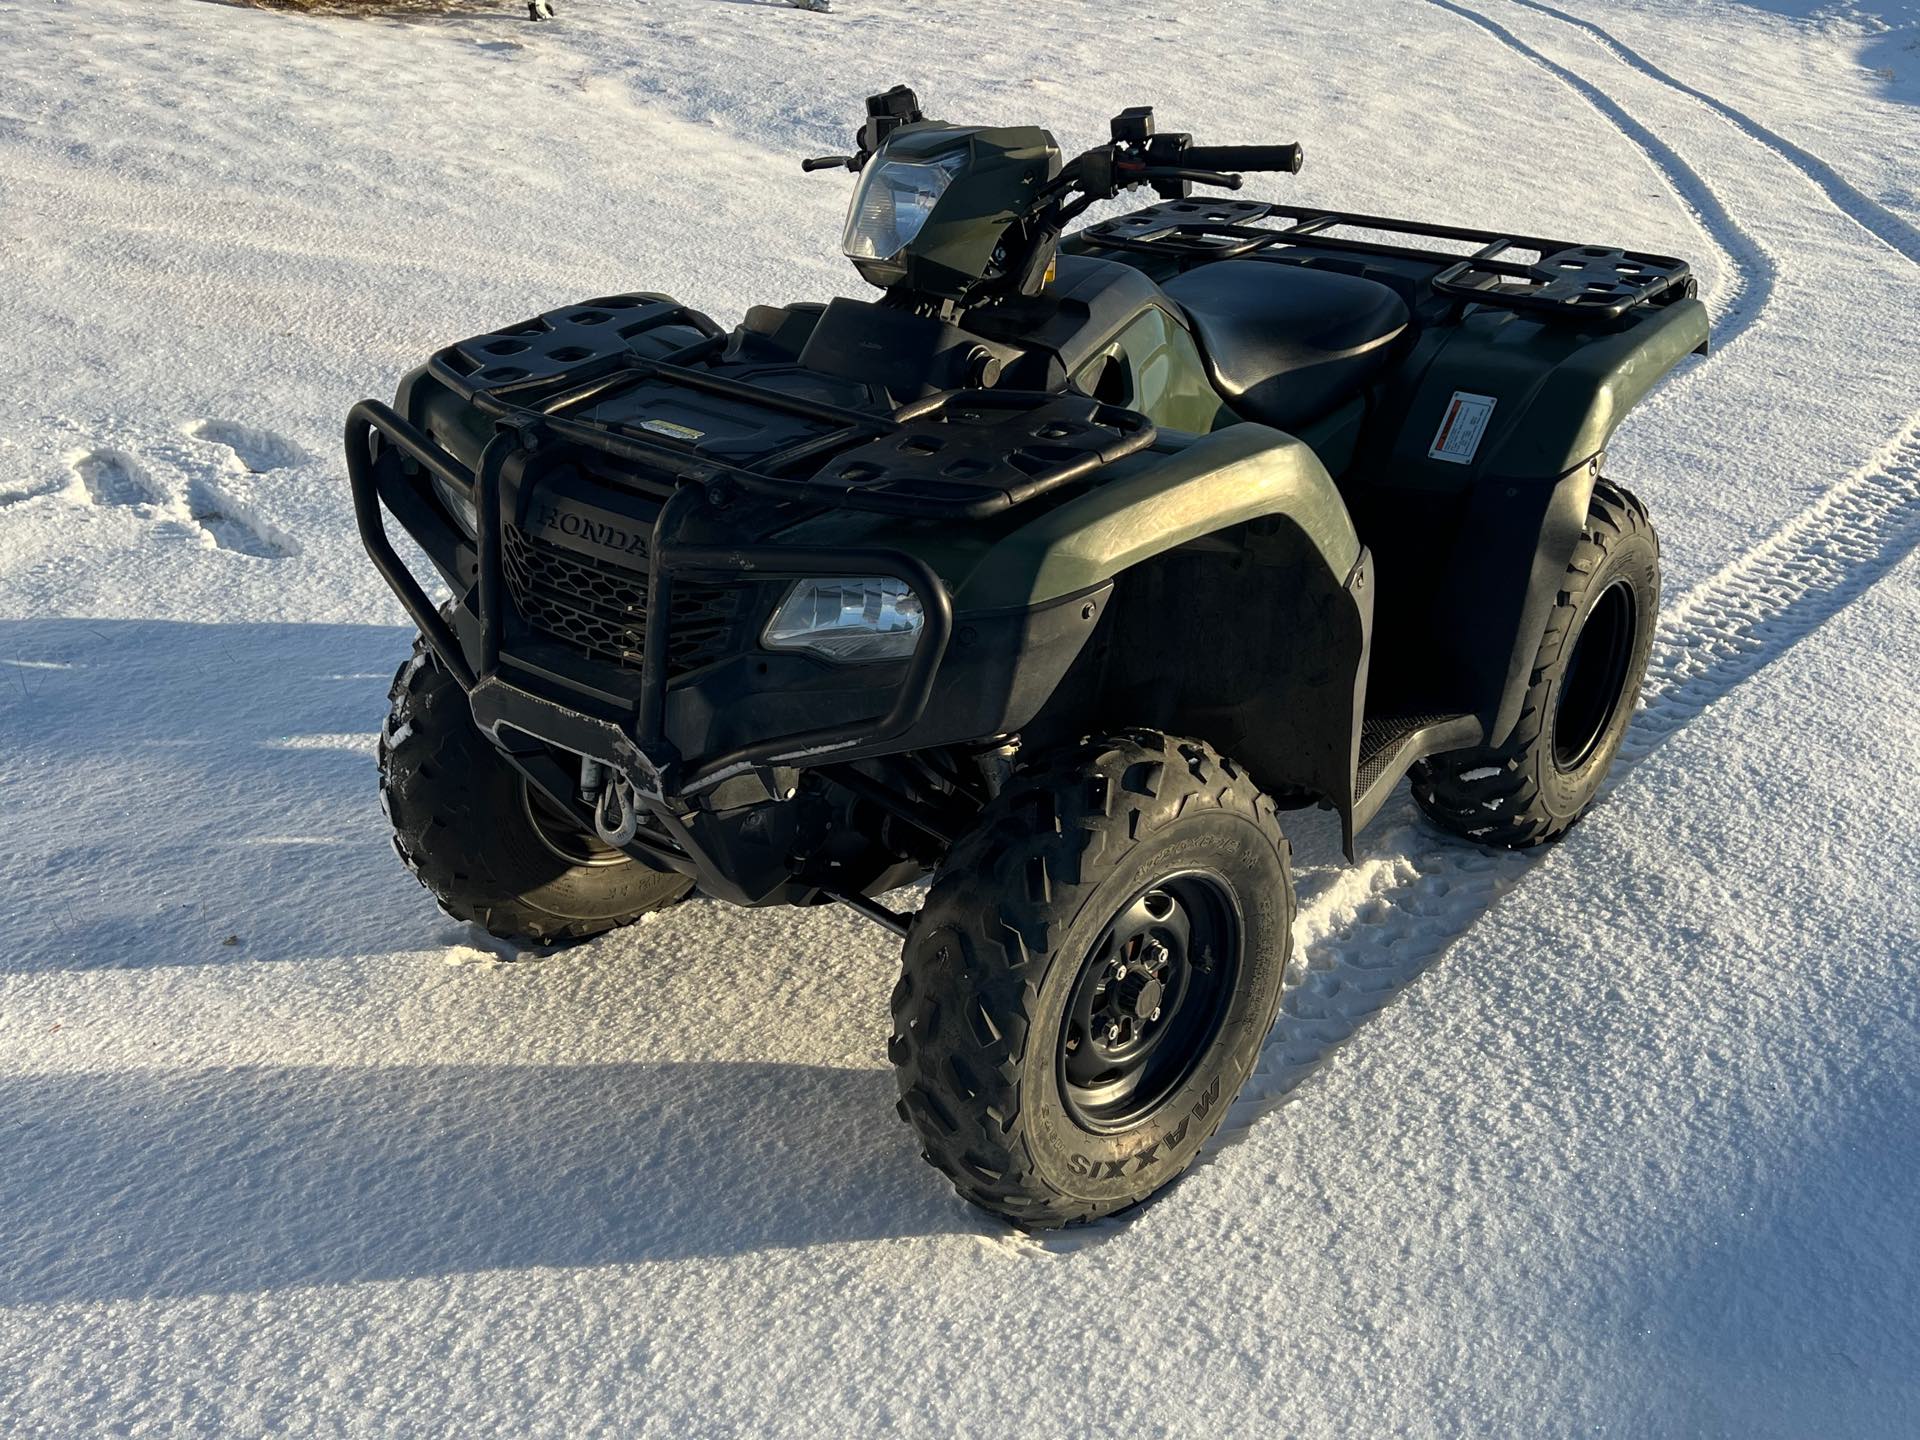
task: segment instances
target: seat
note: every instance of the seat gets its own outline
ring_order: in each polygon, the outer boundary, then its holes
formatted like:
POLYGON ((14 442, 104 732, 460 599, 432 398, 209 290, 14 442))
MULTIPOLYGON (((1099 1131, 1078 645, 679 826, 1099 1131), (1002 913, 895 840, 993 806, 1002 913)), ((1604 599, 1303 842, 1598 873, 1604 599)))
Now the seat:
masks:
POLYGON ((1162 287, 1190 316, 1211 380, 1235 411, 1245 418, 1288 431, 1329 411, 1362 388, 1385 363, 1410 320, 1406 305, 1392 289, 1374 281, 1344 273, 1253 259, 1206 263, 1163 283, 1162 287))

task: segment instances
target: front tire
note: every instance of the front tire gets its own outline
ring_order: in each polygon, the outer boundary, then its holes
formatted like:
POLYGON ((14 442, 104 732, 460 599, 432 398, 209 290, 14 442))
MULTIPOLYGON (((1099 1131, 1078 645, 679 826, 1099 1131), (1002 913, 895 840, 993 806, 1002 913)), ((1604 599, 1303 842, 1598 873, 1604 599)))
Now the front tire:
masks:
POLYGON ((1414 800, 1437 826, 1481 843, 1519 850, 1562 836, 1590 807, 1613 763, 1634 710, 1650 655, 1660 596, 1658 538, 1640 500, 1605 478, 1596 482, 1589 513, 1535 658, 1520 717, 1506 744, 1441 755, 1415 765, 1411 773, 1414 800))
POLYGON ((947 1175, 963 1198, 1027 1229, 1099 1219, 1140 1202, 1187 1169, 1249 1076, 1277 1012, 1290 951, 1293 898, 1288 849, 1272 802, 1231 762, 1200 742, 1135 732, 1098 742, 1010 782, 943 862, 907 940, 890 1044, 905 1118, 916 1128, 927 1159, 947 1175))
POLYGON ((390 713, 378 749, 380 801, 394 829, 394 850, 448 914, 509 940, 547 943, 599 934, 680 900, 692 887, 686 876, 654 870, 585 831, 533 789, 475 725, 465 693, 418 638, 411 658, 398 669, 390 694, 390 713))

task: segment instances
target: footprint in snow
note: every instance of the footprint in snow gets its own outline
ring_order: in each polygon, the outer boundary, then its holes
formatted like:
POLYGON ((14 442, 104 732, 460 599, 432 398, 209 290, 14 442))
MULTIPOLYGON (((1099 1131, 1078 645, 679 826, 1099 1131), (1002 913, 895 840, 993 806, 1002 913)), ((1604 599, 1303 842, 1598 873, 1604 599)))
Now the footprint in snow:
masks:
POLYGON ((188 490, 188 507, 191 520, 213 539, 217 547, 236 553, 264 559, 281 559, 291 553, 287 547, 255 526, 242 516, 231 512, 233 502, 212 485, 202 480, 194 480, 188 490))
MULTIPOLYGON (((221 470, 263 475, 304 464, 312 458, 301 446, 277 432, 235 421, 208 418, 185 424, 181 431, 190 438, 226 452, 219 462, 221 470)), ((190 483, 187 499, 192 518, 224 549, 261 558, 278 559, 295 552, 295 547, 247 515, 247 507, 203 476, 190 483)))
POLYGON ((72 467, 93 504, 104 507, 125 507, 163 504, 165 495, 145 469, 133 456, 121 451, 103 448, 87 452, 72 462, 72 467))
POLYGON ((292 440, 271 431, 232 421, 205 419, 182 427, 188 436, 228 450, 240 466, 253 473, 260 474, 301 464, 311 457, 292 440))
MULTIPOLYGON (((151 508, 153 520, 178 521, 184 509, 186 526, 207 536, 221 550, 256 558, 280 559, 293 551, 244 515, 236 502, 203 476, 190 479, 182 503, 136 457, 124 451, 104 447, 86 451, 71 463, 90 503, 100 508, 151 508)), ((229 432, 257 458, 278 457, 283 465, 305 457, 298 448, 269 434, 235 427, 229 432)), ((238 458, 239 448, 230 446, 238 458)))

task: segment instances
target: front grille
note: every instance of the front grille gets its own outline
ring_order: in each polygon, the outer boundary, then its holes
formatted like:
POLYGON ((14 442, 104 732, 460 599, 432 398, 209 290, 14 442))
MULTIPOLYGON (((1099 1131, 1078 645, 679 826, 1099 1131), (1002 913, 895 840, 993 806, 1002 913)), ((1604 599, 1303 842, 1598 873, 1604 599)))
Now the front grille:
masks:
MULTIPOLYGON (((527 621, 538 630, 576 649, 623 666, 638 667, 642 661, 649 594, 647 575, 530 538, 515 525, 504 526, 504 573, 513 601, 527 621)), ((669 674, 684 673, 721 657, 728 649, 741 594, 739 588, 677 580, 673 586, 668 663, 669 674)))

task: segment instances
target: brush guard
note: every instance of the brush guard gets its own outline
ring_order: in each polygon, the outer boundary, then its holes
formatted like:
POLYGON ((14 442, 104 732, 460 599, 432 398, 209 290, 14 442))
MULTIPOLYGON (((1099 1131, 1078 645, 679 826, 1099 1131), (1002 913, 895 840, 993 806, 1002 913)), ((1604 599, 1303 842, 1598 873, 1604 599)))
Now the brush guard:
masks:
POLYGON ((884 742, 908 729, 924 714, 952 631, 952 607, 946 588, 924 561, 896 551, 766 544, 726 547, 691 544, 680 538, 687 519, 710 500, 707 486, 682 483, 671 492, 654 521, 647 556, 648 603, 639 673, 639 698, 630 725, 535 693, 503 677, 502 640, 513 603, 503 577, 500 487, 504 468, 537 452, 543 441, 538 425, 504 428, 484 450, 476 473, 470 473, 417 428, 379 401, 364 401, 352 408, 347 425, 348 472, 360 537, 373 563, 434 652, 469 695, 477 723, 493 734, 505 724, 616 768, 646 799, 671 800, 754 766, 884 742), (684 774, 664 730, 673 585, 679 577, 691 574, 781 576, 876 574, 899 580, 911 588, 922 605, 924 629, 886 713, 874 720, 776 736, 711 758, 684 774), (480 635, 477 664, 386 535, 385 514, 391 509, 376 470, 376 438, 432 474, 473 491, 479 515, 475 609, 480 635))
POLYGON ((920 559, 897 551, 766 543, 718 547, 686 539, 689 520, 727 507, 738 495, 931 519, 973 520, 1027 502, 1153 443, 1156 430, 1143 415, 1079 395, 999 390, 942 392, 888 412, 846 409, 697 367, 719 354, 728 340, 708 318, 660 295, 609 296, 446 348, 429 361, 428 373, 497 426, 473 472, 391 407, 369 399, 353 407, 345 427, 348 472, 360 537, 373 563, 438 657, 469 694, 477 722, 496 735, 503 724, 613 766, 648 800, 674 801, 747 769, 887 743, 923 717, 953 628, 951 599, 939 577, 920 559), (685 767, 665 734, 675 582, 694 574, 713 577, 872 574, 900 580, 922 605, 924 632, 884 713, 874 719, 769 737, 685 767), (502 476, 537 460, 544 446, 563 443, 594 454, 659 504, 645 550, 647 599, 635 713, 615 718, 517 686, 502 675, 502 643, 515 602, 504 577, 502 476), (644 381, 662 382, 819 421, 825 430, 743 465, 700 453, 682 440, 577 414, 644 381), (382 445, 476 500, 478 658, 473 659, 387 537, 383 512, 394 511, 404 527, 448 524, 401 476, 383 480, 375 464, 382 445), (678 327, 702 338, 654 359, 632 348, 646 334, 678 327))

